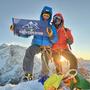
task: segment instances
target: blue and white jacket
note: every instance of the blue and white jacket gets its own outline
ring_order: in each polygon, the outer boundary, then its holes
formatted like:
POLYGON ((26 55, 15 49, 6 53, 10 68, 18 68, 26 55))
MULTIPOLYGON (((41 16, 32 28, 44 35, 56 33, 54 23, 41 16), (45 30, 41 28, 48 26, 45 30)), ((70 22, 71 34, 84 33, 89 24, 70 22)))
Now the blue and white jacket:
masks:
POLYGON ((50 23, 52 16, 52 8, 45 6, 42 11, 40 17, 40 29, 43 33, 43 35, 34 35, 34 37, 32 41, 32 44, 43 46, 52 46, 52 44, 57 42, 58 38, 57 34, 56 29, 53 25, 50 25, 50 23), (46 21, 43 20, 42 13, 46 11, 49 11, 51 14, 50 18, 46 21), (50 37, 49 39, 48 35, 46 31, 46 27, 47 28, 50 27, 51 27, 53 33, 53 37, 50 41, 50 37))

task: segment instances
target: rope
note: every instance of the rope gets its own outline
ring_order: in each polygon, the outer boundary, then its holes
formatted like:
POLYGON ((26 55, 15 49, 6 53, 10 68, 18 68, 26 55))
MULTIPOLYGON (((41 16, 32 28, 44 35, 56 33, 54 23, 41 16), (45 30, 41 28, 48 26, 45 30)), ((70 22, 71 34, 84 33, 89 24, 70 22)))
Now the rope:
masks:
MULTIPOLYGON (((44 57, 42 57, 43 58, 44 63, 46 67, 48 69, 48 71, 51 69, 49 67, 45 59, 45 53, 49 59, 50 58, 51 60, 52 56, 49 54, 47 50, 48 48, 46 48, 45 46, 42 48, 43 49, 41 53, 42 53, 42 56, 44 56, 44 57)), ((49 48, 49 49, 51 49, 49 48)))

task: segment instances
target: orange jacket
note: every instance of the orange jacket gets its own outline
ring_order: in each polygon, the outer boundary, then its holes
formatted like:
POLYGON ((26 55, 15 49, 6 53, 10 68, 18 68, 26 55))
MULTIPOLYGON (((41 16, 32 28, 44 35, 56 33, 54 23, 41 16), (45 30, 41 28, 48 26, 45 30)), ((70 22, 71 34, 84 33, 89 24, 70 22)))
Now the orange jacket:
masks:
POLYGON ((59 13, 57 14, 55 14, 62 17, 63 23, 62 27, 58 28, 57 31, 58 36, 58 40, 52 47, 53 50, 60 48, 61 49, 69 49, 69 47, 66 40, 69 39, 72 41, 73 44, 73 37, 70 30, 68 28, 64 28, 64 20, 61 14, 59 13))

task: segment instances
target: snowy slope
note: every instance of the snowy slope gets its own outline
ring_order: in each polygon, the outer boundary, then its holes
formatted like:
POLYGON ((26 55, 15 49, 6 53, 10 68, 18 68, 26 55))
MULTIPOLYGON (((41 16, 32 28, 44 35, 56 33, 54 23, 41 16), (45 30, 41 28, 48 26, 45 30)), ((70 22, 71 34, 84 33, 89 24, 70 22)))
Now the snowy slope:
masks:
MULTIPOLYGON (((13 83, 18 83, 20 80, 23 74, 22 63, 23 65, 23 60, 25 53, 26 48, 16 45, 8 45, 4 44, 0 46, 0 85, 3 85, 10 82, 13 83)), ((34 66, 34 71, 35 73, 39 73, 41 71, 37 68, 40 68, 40 61, 36 55, 35 59, 35 63, 36 62, 34 66)))
POLYGON ((22 61, 24 54, 25 50, 26 49, 17 45, 11 45, 9 46, 4 44, 0 46, 0 83, 3 84, 11 80, 12 79, 13 80, 14 79, 18 80, 19 79, 22 72, 22 61), (18 79, 17 77, 18 75, 18 79))
POLYGON ((0 87, 0 90, 44 90, 43 85, 42 84, 37 81, 39 80, 36 80, 32 81, 24 82, 17 84, 19 85, 15 85, 7 84, 6 86, 0 87))
MULTIPOLYGON (((4 44, 0 46, 0 85, 6 85, 4 86, 0 86, 0 90, 43 90, 43 87, 37 80, 25 82, 20 83, 16 85, 13 85, 19 82, 24 72, 23 72, 22 68, 23 60, 25 53, 26 48, 24 47, 22 47, 18 45, 8 45, 4 44), (9 84, 12 83, 14 84, 9 84)), ((41 68, 41 64, 40 55, 36 55, 35 57, 34 66, 34 71, 33 71, 36 78, 37 78, 40 73, 41 68)), ((90 61, 80 60, 80 65, 78 66, 83 66, 87 68, 89 72, 90 70, 90 61)), ((51 62, 50 67, 53 71, 52 67, 53 69, 53 63, 52 64, 51 62)), ((64 66, 66 66, 64 62, 63 64, 64 66)), ((67 67, 65 67, 63 67, 65 68, 67 67)))
MULTIPOLYGON (((20 80, 23 74, 22 66, 23 62, 23 60, 25 53, 26 48, 24 47, 23 47, 16 45, 10 45, 2 44, 0 47, 0 85, 6 85, 4 86, 0 86, 0 90, 43 90, 43 88, 42 84, 37 81, 39 80, 36 80, 28 82, 23 82, 16 85, 12 84, 9 83, 18 83, 20 80)), ((39 75, 41 66, 40 63, 41 65, 40 57, 39 59, 40 54, 39 57, 37 54, 35 57, 34 73, 37 77, 37 73, 39 75)))

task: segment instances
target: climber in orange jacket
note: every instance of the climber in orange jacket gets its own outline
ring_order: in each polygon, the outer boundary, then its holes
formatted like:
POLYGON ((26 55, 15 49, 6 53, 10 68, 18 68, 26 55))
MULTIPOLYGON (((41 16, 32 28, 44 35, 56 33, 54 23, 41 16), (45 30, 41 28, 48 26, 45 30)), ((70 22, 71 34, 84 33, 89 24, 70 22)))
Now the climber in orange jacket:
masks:
POLYGON ((53 44, 52 48, 53 52, 53 56, 52 54, 56 68, 57 73, 58 72, 61 72, 62 70, 61 62, 60 61, 60 57, 61 55, 65 57, 70 63, 70 69, 77 69, 77 60, 75 56, 74 56, 70 50, 71 49, 71 45, 73 42, 73 37, 70 30, 69 29, 64 27, 64 19, 62 15, 63 14, 57 13, 53 16, 53 22, 52 23, 56 28, 58 36, 58 41, 54 44, 53 44))

